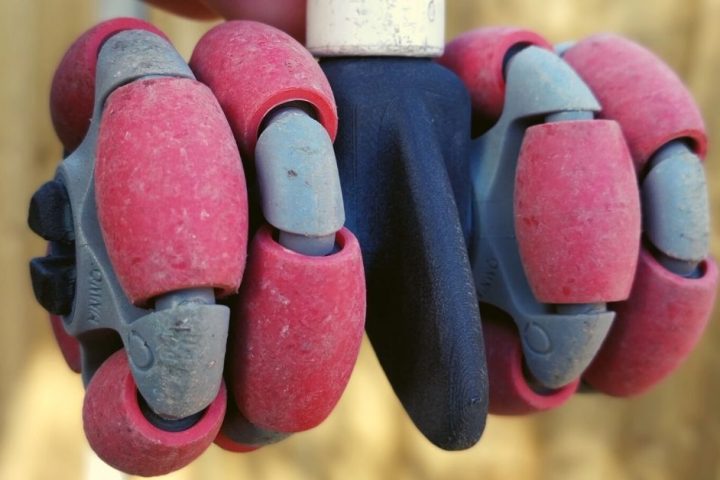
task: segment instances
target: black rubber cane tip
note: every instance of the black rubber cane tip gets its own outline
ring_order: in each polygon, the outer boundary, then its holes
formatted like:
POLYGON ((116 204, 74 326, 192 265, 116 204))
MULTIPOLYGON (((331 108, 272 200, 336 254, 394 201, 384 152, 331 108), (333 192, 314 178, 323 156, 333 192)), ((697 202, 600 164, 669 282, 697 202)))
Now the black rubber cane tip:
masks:
POLYGON ((65 243, 71 242, 73 238, 73 230, 69 199, 66 189, 59 181, 50 181, 41 186, 31 199, 28 217, 28 225, 34 232, 46 240, 65 243))
POLYGON ((74 297, 76 278, 74 256, 46 256, 32 259, 30 263, 30 270, 34 294, 39 303, 50 313, 63 316, 70 314, 74 297))

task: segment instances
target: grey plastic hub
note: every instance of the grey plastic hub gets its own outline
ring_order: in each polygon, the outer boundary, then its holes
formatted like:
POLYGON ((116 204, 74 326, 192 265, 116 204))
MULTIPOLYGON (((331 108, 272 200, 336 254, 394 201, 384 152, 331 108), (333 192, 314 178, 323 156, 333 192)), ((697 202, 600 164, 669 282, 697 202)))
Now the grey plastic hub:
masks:
POLYGON ((187 66, 170 44, 154 34, 143 31, 125 31, 110 38, 101 49, 97 70, 97 90, 95 110, 88 133, 80 146, 61 163, 56 172, 56 179, 66 187, 70 201, 75 229, 77 274, 76 293, 70 314, 63 317, 65 328, 69 334, 77 337, 81 344, 83 381, 87 384, 101 364, 118 348, 116 342, 108 341, 107 331, 116 331, 126 348, 132 373, 140 393, 152 410, 160 416, 171 419, 186 417, 201 411, 215 399, 221 383, 230 312, 228 307, 214 304, 214 299, 205 291, 174 292, 159 299, 156 311, 141 309, 132 305, 124 293, 112 268, 99 225, 95 200, 94 173, 97 138, 104 100, 113 89, 137 79, 160 75, 193 78, 187 66))
POLYGON ((691 274, 700 262, 708 255, 709 245, 709 202, 705 174, 700 160, 683 141, 674 141, 665 146, 651 159, 650 168, 641 185, 641 191, 643 210, 643 227, 646 237, 660 253, 663 258, 659 260, 671 271, 683 275, 691 274))
POLYGON ((594 113, 590 111, 563 111, 565 112, 554 113, 549 115, 545 118, 545 122, 549 123, 569 121, 594 120, 594 113))
POLYGON ((164 39, 150 32, 142 30, 127 30, 118 33, 106 40, 99 52, 96 68, 95 93, 95 108, 102 110, 105 101, 111 92, 123 85, 141 78, 157 76, 176 77, 195 79, 191 70, 177 51, 164 39))
POLYGON ((558 56, 563 57, 567 51, 568 51, 574 47, 577 43, 578 42, 574 40, 570 40, 570 41, 561 42, 561 43, 555 45, 554 48, 555 52, 558 56))
POLYGON ((324 256, 332 253, 335 247, 335 234, 319 237, 311 237, 280 231, 278 241, 282 245, 287 248, 301 254, 311 256, 324 256))
POLYGON ((154 306, 156 310, 161 310, 175 308, 189 303, 208 304, 215 304, 214 288, 193 288, 171 292, 160 296, 155 299, 154 306))
POLYGON ((515 54, 509 61, 507 69, 506 100, 503 112, 495 126, 474 142, 471 165, 474 194, 474 234, 471 244, 471 261, 480 301, 496 306, 511 315, 518 328, 527 367, 534 379, 545 388, 559 388, 578 378, 593 359, 611 326, 614 316, 604 305, 549 305, 539 303, 533 295, 524 271, 515 234, 513 198, 518 157, 526 127, 545 121, 561 121, 592 118, 593 112, 600 111, 600 106, 590 90, 571 68, 554 53, 535 47, 528 47, 515 54))
POLYGON ((334 246, 335 233, 341 229, 345 220, 344 207, 337 166, 332 142, 325 128, 301 109, 291 106, 274 113, 258 140, 255 152, 255 160, 263 213, 266 220, 281 232, 279 240, 286 247, 303 254, 320 256, 330 253, 334 246))

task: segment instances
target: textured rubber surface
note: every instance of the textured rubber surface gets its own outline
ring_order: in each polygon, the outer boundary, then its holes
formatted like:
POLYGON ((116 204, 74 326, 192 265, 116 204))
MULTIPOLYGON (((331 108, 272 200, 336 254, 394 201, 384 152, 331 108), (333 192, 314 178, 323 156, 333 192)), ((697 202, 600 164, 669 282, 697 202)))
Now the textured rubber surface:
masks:
POLYGON ((271 110, 285 103, 296 101, 306 102, 314 108, 318 120, 326 129, 333 140, 337 130, 337 113, 332 92, 326 78, 312 55, 300 44, 284 32, 264 24, 250 21, 230 21, 217 26, 204 35, 196 46, 190 61, 190 65, 198 79, 210 87, 220 103, 227 117, 244 158, 252 158, 262 121, 271 110))
MULTIPOLYGON (((236 452, 249 452, 260 448, 265 445, 276 443, 288 437, 291 434, 278 432, 261 428, 248 421, 239 411, 235 400, 231 390, 229 391, 227 408, 222 427, 215 440, 215 443, 224 449, 236 452)), ((232 359, 232 353, 227 357, 232 359)))
POLYGON ((144 417, 138 402, 138 394, 130 372, 125 351, 121 350, 112 355, 98 370, 88 386, 83 407, 83 421, 86 436, 93 450, 108 464, 131 475, 154 476, 168 473, 183 467, 199 456, 214 440, 220 428, 226 407, 226 391, 223 383, 217 396, 197 423, 186 430, 178 432, 164 431, 154 426, 144 417))
POLYGON ((32 196, 28 216, 28 225, 34 232, 47 240, 68 246, 74 241, 72 213, 68 194, 64 185, 56 180, 51 180, 42 185, 32 196))
POLYGON ((95 179, 99 219, 110 258, 125 292, 133 303, 140 304, 162 293, 196 287, 215 287, 221 296, 237 291, 245 263, 248 221, 245 179, 238 151, 229 127, 217 102, 208 88, 190 79, 154 78, 134 82, 118 89, 108 98, 99 133, 95 179))
POLYGON ((133 18, 117 18, 100 23, 80 36, 71 46, 65 54, 55 72, 50 93, 50 113, 55 130, 66 151, 70 152, 80 144, 88 129, 94 106, 95 68, 99 51, 104 41, 117 32, 134 29, 146 30, 166 38, 163 33, 147 22, 133 18))
POLYGON ((447 44, 443 55, 437 61, 457 74, 471 93, 473 113, 494 121, 499 117, 503 109, 505 94, 505 74, 504 69, 507 55, 514 47, 532 45, 552 50, 551 45, 539 35, 531 31, 512 27, 490 27, 473 30, 460 35, 447 44))
POLYGON ((210 20, 215 18, 219 15, 210 9, 205 3, 200 0, 143 0, 143 1, 161 9, 180 15, 200 20, 210 20))
POLYGON ((232 357, 229 381, 239 410, 247 420, 260 427, 280 432, 295 432, 309 429, 323 421, 332 410, 343 392, 355 363, 364 330, 365 308, 364 274, 358 242, 348 230, 344 229, 337 233, 336 242, 341 251, 325 257, 311 257, 298 254, 283 247, 272 238, 270 228, 264 226, 256 234, 249 252, 247 274, 233 312, 232 357))
POLYGON ((564 54, 564 59, 574 68, 593 91, 603 108, 601 117, 615 120, 620 123, 629 146, 638 172, 642 172, 644 165, 659 148, 673 140, 686 138, 690 140, 693 151, 703 159, 708 149, 704 123, 697 107, 686 87, 674 72, 660 59, 645 48, 618 36, 605 34, 591 37, 578 43, 564 54))
POLYGON ((69 368, 76 373, 81 373, 81 368, 80 345, 76 338, 70 335, 65 331, 61 317, 50 314, 49 317, 52 329, 58 345, 65 360, 69 368))
POLYGON ((617 396, 629 396, 644 392, 676 369, 692 350, 701 336, 710 315, 717 292, 718 280, 717 264, 710 258, 701 264, 702 278, 693 279, 680 277, 664 269, 644 248, 641 252, 637 273, 630 298, 626 301, 612 306, 618 314, 615 322, 601 350, 583 377, 592 387, 606 394, 617 396))
MULTIPOLYGON (((70 200, 65 185, 55 179, 44 184, 33 194, 28 214, 28 226, 37 234, 48 241, 45 257, 33 258, 30 263, 30 269, 33 291, 38 302, 52 315, 67 315, 71 312, 74 300, 77 275, 75 253, 75 235, 70 200)), ((60 335, 67 335, 60 323, 56 325, 61 329, 55 333, 60 343, 60 335)), ((57 327, 53 320, 53 330, 57 327)))
POLYGON ((519 156, 515 181, 514 212, 518 245, 524 269, 535 296, 540 302, 558 304, 599 303, 625 300, 630 292, 637 260, 641 221, 640 202, 632 161, 618 124, 612 121, 592 120, 588 121, 568 121, 538 125, 527 129, 519 156))
POLYGON ((58 315, 67 315, 71 313, 76 285, 76 273, 73 255, 50 255, 32 259, 30 263, 30 271, 34 295, 38 301, 48 312, 58 315))
POLYGON ((321 64, 335 91, 342 124, 335 146, 346 211, 346 226, 355 233, 362 246, 368 293, 367 332, 389 381, 413 421, 428 439, 443 449, 455 450, 472 447, 483 432, 487 408, 487 377, 477 296, 467 254, 467 242, 470 232, 469 131, 470 103, 467 91, 455 75, 428 59, 392 58, 322 59, 321 64))
POLYGON ((522 348, 517 330, 510 317, 495 309, 483 308, 483 332, 485 340, 490 389, 489 390, 489 413, 503 415, 523 415, 557 408, 566 402, 576 391, 579 383, 578 379, 559 389, 541 393, 536 392, 528 382, 523 366, 523 357, 522 348))
POLYGON ((248 453, 256 450, 262 447, 241 444, 241 443, 235 442, 227 436, 220 432, 219 432, 214 441, 215 444, 224 450, 237 453, 248 453))

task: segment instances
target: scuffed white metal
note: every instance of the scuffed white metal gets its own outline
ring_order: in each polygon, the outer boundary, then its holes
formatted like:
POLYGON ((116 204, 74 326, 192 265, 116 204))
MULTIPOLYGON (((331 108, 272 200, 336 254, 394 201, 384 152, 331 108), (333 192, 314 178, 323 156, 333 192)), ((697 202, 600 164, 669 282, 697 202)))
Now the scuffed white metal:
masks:
POLYGON ((307 21, 307 48, 317 56, 392 56, 433 57, 442 55, 444 46, 445 8, 445 0, 308 0, 307 21))

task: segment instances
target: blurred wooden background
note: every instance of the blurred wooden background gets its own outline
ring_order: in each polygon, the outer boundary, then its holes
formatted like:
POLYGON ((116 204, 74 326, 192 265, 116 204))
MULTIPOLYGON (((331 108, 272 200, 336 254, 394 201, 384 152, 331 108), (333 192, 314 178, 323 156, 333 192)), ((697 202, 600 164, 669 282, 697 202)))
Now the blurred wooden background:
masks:
MULTIPOLYGON (((609 479, 720 479, 720 320, 716 315, 698 350, 670 380, 642 398, 619 400, 595 396, 577 397, 560 410, 526 419, 490 418, 485 436, 477 446, 463 453, 441 452, 425 441, 403 414, 367 343, 346 393, 337 410, 321 427, 250 455, 232 455, 213 447, 192 466, 167 477, 175 479, 233 478, 274 479, 609 479)), ((61 151, 50 124, 47 102, 51 76, 58 61, 73 39, 96 21, 92 0, 1 0, 0 7, 0 220, 0 297, 2 328, 0 339, 0 479, 82 479, 86 447, 80 419, 82 392, 79 378, 67 370, 52 341, 46 316, 33 300, 28 277, 27 260, 42 253, 44 246, 26 227, 26 210, 31 193, 51 176, 61 151)), ((720 145, 720 0, 448 0, 448 37, 481 25, 511 24, 532 27, 555 42, 579 38, 597 31, 616 31, 645 44, 661 56, 684 78, 702 107, 712 141, 720 145)), ((151 17, 171 38, 186 57, 208 24, 194 23, 153 11, 151 17)), ((720 149, 711 147, 708 170, 713 207, 720 205, 720 149)), ((720 251, 720 211, 715 211, 713 247, 716 256, 720 251)))

